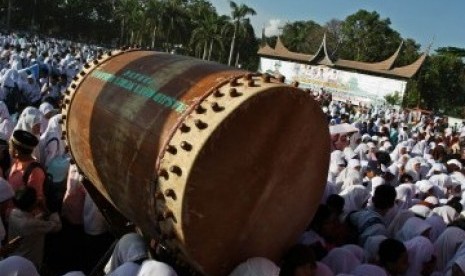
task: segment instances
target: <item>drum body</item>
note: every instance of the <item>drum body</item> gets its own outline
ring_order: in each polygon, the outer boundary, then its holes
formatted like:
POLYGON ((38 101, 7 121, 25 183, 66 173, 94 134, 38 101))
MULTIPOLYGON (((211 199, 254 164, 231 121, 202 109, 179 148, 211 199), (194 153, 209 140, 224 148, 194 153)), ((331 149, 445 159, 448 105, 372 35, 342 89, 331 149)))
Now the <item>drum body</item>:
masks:
POLYGON ((310 221, 319 203, 326 181, 329 157, 329 135, 326 120, 318 105, 306 92, 279 82, 268 76, 255 75, 228 67, 181 56, 145 51, 111 52, 88 65, 77 75, 66 93, 63 109, 64 120, 63 131, 72 156, 81 171, 106 198, 124 215, 138 226, 145 235, 160 239, 180 261, 187 263, 199 273, 210 275, 226 275, 239 263, 249 257, 262 256, 277 261, 286 249, 295 242, 310 221))

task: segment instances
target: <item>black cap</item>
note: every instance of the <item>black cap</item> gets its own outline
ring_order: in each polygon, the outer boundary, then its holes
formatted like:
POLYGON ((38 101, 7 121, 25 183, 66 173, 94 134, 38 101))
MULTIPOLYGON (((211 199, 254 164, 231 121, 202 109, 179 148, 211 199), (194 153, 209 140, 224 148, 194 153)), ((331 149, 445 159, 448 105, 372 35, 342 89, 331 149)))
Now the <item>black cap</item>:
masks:
POLYGON ((14 145, 27 149, 33 150, 38 144, 39 142, 37 138, 31 133, 27 131, 21 130, 15 130, 12 135, 11 139, 14 145))
POLYGON ((378 174, 382 171, 381 170, 379 166, 379 163, 378 162, 374 160, 370 160, 367 165, 367 166, 366 170, 369 171, 373 171, 377 174, 378 174))

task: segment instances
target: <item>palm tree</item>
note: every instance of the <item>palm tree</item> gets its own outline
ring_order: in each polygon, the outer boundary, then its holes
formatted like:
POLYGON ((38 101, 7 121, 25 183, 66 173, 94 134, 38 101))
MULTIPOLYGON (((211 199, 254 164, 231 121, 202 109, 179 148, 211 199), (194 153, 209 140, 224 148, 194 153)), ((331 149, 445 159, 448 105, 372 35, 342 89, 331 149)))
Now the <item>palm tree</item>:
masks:
POLYGON ((187 24, 190 19, 186 11, 187 10, 184 1, 180 0, 166 0, 162 2, 163 8, 163 12, 160 16, 161 29, 164 35, 165 41, 165 50, 170 50, 171 46, 175 44, 181 44, 185 41, 187 29, 187 24))
POLYGON ((116 7, 115 6, 116 12, 116 16, 120 19, 121 23, 120 44, 124 44, 129 41, 127 39, 127 34, 130 34, 129 42, 131 43, 134 41, 135 33, 135 25, 139 23, 140 18, 142 10, 142 6, 138 0, 119 0, 116 7))
POLYGON ((224 49, 222 31, 224 27, 228 24, 230 20, 229 16, 223 15, 218 17, 216 13, 215 14, 216 16, 212 26, 212 36, 210 42, 209 50, 208 55, 208 59, 210 62, 214 43, 216 42, 220 47, 220 50, 223 51, 224 49))
POLYGON ((196 23, 197 26, 192 33, 191 40, 191 45, 193 45, 196 53, 198 53, 199 49, 203 48, 203 52, 202 59, 206 59, 210 60, 212 55, 213 47, 215 43, 219 45, 221 49, 223 48, 222 37, 221 32, 224 24, 227 24, 229 17, 225 16, 219 16, 214 12, 208 12, 203 14, 203 16, 196 23))
POLYGON ((10 27, 11 14, 12 6, 12 0, 8 0, 7 13, 7 22, 6 22, 8 30, 10 27))
POLYGON ((231 64, 232 59, 234 51, 234 47, 235 45, 237 32, 240 26, 243 25, 247 15, 256 15, 256 11, 248 6, 244 4, 239 5, 233 1, 230 1, 231 14, 231 18, 233 22, 234 26, 234 30, 233 35, 231 42, 230 51, 228 62, 229 67, 231 64))
POLYGON ((158 0, 149 0, 146 13, 147 19, 151 33, 150 35, 151 45, 152 49, 155 48, 156 39, 157 35, 160 31, 160 27, 161 23, 160 22, 161 16, 164 12, 162 3, 158 0))

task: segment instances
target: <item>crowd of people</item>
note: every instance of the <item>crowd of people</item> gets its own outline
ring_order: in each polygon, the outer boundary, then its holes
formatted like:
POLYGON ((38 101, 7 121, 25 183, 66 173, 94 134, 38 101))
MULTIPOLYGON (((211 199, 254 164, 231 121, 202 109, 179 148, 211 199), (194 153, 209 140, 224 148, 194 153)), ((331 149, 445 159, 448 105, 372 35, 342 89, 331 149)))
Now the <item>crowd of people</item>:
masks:
POLYGON ((76 165, 70 163, 70 157, 66 150, 62 136, 60 103, 62 96, 68 85, 84 63, 97 57, 103 51, 99 47, 55 39, 6 33, 0 35, 0 258, 0 275, 51 275, 62 275, 72 270, 78 270, 89 273, 114 240, 101 213, 83 186, 76 165))
MULTIPOLYGON (((379 275, 465 275, 465 198, 462 193, 465 188, 465 126, 448 126, 446 118, 400 109, 360 106, 333 100, 330 94, 320 91, 313 93, 327 117, 331 135, 331 151, 329 169, 324 195, 311 223, 296 243, 278 264, 261 257, 248 259, 234 270, 231 275, 295 276, 304 275, 379 275)), ((65 149, 60 124, 62 117, 59 111, 62 95, 74 76, 86 62, 100 54, 102 50, 95 46, 54 39, 3 34, 0 40, 0 275, 85 275, 91 273, 94 266, 116 238, 110 234, 104 218, 82 184, 82 178, 65 149)), ((113 275, 182 275, 175 265, 162 262, 153 248, 138 233, 128 233, 118 240, 102 274, 113 275)))

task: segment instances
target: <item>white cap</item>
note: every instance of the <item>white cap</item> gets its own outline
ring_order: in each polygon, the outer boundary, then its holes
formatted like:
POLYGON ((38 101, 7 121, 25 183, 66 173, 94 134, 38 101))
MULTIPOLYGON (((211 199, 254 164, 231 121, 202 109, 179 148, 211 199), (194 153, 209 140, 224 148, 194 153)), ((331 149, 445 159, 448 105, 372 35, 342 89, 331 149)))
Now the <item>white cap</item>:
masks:
POLYGON ((463 166, 462 167, 462 163, 458 160, 456 159, 452 159, 448 161, 447 160, 447 164, 453 164, 458 166, 460 170, 461 170, 463 166))
POLYGON ((433 196, 428 196, 424 201, 429 203, 433 205, 438 205, 439 203, 439 201, 437 197, 433 196))

